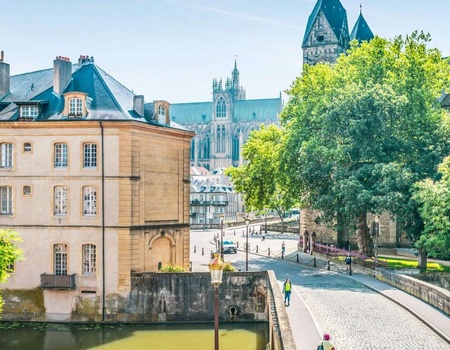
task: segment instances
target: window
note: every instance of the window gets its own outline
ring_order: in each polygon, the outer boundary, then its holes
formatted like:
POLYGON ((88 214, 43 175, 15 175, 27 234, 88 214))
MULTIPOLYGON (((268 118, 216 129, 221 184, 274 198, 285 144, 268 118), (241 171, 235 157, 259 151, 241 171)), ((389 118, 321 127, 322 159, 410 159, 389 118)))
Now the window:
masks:
POLYGON ((26 196, 30 196, 31 194, 31 187, 29 186, 23 186, 23 195, 26 196))
POLYGON ((221 117, 226 117, 226 103, 223 97, 220 97, 218 101, 216 107, 216 117, 220 118, 221 117))
POLYGON ((20 109, 20 116, 21 118, 32 119, 36 119, 39 113, 38 107, 36 106, 21 106, 20 109))
POLYGON ((87 186, 83 188, 83 215, 85 216, 96 215, 96 191, 95 187, 87 186))
POLYGON ((23 147, 23 151, 27 153, 32 151, 32 147, 31 143, 24 143, 23 147))
POLYGON ((55 186, 54 189, 54 215, 67 215, 67 214, 68 192, 66 187, 60 186, 55 186))
POLYGON ((162 124, 165 124, 166 120, 166 108, 163 106, 159 106, 158 109, 158 122, 162 124))
POLYGON ((67 144, 63 143, 56 143, 54 147, 54 167, 57 168, 66 168, 68 165, 68 148, 67 144))
POLYGON ((93 143, 86 143, 85 145, 84 143, 83 167, 86 168, 95 168, 97 165, 97 145, 93 143))
POLYGON ((12 194, 12 187, 7 186, 4 186, 0 187, 0 192, 1 210, 0 214, 3 215, 12 215, 13 213, 13 204, 12 199, 13 201, 12 194))
POLYGON ((3 168, 12 168, 13 166, 13 144, 11 143, 2 143, 0 148, 1 158, 1 164, 0 166, 3 168))
POLYGON ((84 274, 88 274, 95 273, 96 271, 96 246, 92 244, 84 244, 82 247, 82 259, 83 263, 82 272, 84 274))
POLYGON ((83 100, 80 98, 70 98, 69 101, 69 116, 82 116, 83 109, 82 104, 83 100))
POLYGON ((67 275, 67 245, 65 244, 55 244, 54 247, 54 271, 55 275, 67 275))

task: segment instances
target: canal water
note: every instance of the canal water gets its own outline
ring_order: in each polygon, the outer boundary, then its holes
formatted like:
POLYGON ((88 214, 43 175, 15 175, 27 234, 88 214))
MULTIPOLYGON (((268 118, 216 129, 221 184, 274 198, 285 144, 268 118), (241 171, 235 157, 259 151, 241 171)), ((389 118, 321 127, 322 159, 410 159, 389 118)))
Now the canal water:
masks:
MULTIPOLYGON (((184 324, 178 325, 168 324, 160 325, 126 324, 102 325, 39 323, 0 322, 0 350, 85 350, 89 349, 102 350, 142 350, 146 349, 161 350, 172 350, 176 349, 191 350, 210 350, 214 348, 214 330, 213 325, 205 324, 184 324)), ((219 341, 221 350, 263 350, 268 342, 268 323, 249 324, 245 323, 220 324, 219 341)))

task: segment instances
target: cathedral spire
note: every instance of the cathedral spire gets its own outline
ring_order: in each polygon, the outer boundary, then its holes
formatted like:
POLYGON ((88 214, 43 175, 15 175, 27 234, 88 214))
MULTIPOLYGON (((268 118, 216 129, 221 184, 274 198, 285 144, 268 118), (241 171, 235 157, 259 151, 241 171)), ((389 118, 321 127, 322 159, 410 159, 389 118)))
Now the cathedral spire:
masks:
POLYGON ((360 4, 360 14, 350 35, 350 40, 356 40, 360 43, 363 41, 370 41, 374 36, 370 28, 367 23, 362 14, 362 4, 360 4))

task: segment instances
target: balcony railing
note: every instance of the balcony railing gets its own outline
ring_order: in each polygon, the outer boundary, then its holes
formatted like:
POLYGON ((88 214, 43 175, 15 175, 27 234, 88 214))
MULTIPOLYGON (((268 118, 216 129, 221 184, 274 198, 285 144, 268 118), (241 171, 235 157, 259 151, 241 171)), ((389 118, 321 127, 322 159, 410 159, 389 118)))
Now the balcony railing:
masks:
POLYGON ((75 274, 69 275, 52 275, 44 273, 45 274, 41 274, 41 288, 46 289, 63 289, 71 290, 75 289, 75 274))

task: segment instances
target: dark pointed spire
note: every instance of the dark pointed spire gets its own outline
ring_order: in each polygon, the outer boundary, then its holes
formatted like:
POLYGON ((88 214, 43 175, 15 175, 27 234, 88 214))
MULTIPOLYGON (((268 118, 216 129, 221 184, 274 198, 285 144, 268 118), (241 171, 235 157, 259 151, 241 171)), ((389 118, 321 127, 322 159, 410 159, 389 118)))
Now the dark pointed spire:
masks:
POLYGON ((362 14, 362 5, 360 5, 360 14, 350 35, 350 40, 356 40, 360 43, 363 41, 370 41, 374 36, 370 28, 367 23, 362 14))

